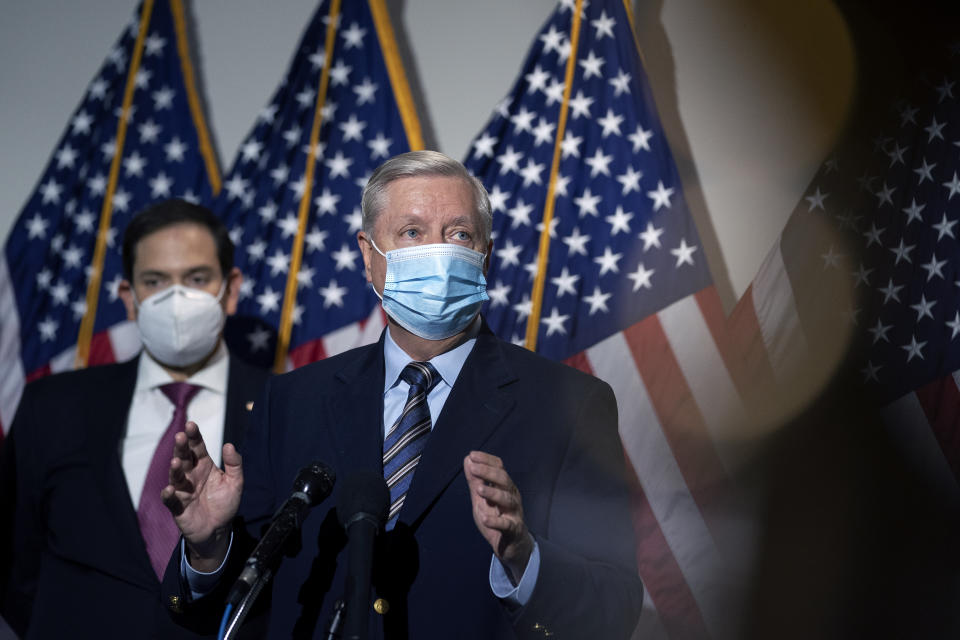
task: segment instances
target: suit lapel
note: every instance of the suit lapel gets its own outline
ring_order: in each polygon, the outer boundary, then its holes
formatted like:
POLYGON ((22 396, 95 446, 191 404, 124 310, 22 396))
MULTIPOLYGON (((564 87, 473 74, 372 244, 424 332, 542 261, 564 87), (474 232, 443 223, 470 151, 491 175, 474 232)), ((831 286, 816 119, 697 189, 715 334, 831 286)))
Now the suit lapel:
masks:
POLYGON ((328 422, 336 450, 340 460, 339 468, 347 472, 358 469, 382 471, 382 433, 384 373, 383 352, 383 333, 379 343, 368 347, 362 357, 352 360, 334 376, 337 386, 334 391, 329 411, 328 422))
POLYGON ((484 323, 473 350, 466 360, 428 440, 400 514, 402 520, 412 523, 418 519, 462 469, 463 459, 471 450, 480 449, 511 410, 515 401, 502 387, 517 379, 504 359, 497 340, 484 323))
POLYGON ((269 371, 253 367, 231 355, 229 363, 223 438, 224 443, 230 442, 237 446, 241 444, 249 424, 251 412, 255 402, 260 400, 266 381, 269 376, 269 371))
POLYGON ((144 547, 135 510, 130 495, 122 465, 120 450, 126 427, 126 423, 136 383, 139 358, 130 361, 116 365, 113 382, 103 385, 103 392, 110 396, 90 405, 95 407, 89 419, 88 459, 94 463, 94 474, 97 478, 107 511, 113 522, 113 526, 108 525, 103 529, 110 532, 110 538, 118 541, 117 562, 113 569, 118 575, 126 575, 143 585, 157 582, 144 547))

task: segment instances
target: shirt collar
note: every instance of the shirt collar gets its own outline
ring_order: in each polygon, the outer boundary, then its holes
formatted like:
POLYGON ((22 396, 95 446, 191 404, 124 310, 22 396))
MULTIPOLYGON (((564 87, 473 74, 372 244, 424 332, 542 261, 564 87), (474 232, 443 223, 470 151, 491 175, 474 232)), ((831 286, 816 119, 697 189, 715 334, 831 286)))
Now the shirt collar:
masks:
MULTIPOLYGON (((221 340, 215 352, 205 367, 186 380, 186 382, 197 385, 214 392, 221 394, 226 394, 228 365, 229 359, 225 344, 221 340)), ((139 358, 136 391, 151 390, 174 381, 168 372, 144 350, 139 358)))
MULTIPOLYGON (((442 353, 429 361, 441 376, 443 382, 452 387, 457 378, 462 367, 474 346, 481 323, 479 314, 468 330, 469 339, 452 350, 442 353)), ((385 374, 384 387, 384 393, 397 384, 401 370, 413 360, 393 341, 388 325, 385 336, 384 345, 385 374)))

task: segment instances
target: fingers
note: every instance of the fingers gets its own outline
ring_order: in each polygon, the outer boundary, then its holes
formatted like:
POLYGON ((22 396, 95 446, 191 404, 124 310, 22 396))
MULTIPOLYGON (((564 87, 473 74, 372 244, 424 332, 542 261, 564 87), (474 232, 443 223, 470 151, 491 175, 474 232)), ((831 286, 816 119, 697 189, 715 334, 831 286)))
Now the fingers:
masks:
POLYGON ((243 476, 242 467, 242 457, 232 443, 224 443, 222 451, 222 457, 224 465, 224 472, 229 478, 237 480, 242 483, 243 476))
POLYGON ((522 503, 520 492, 504 468, 500 458, 481 452, 471 452, 464 460, 464 467, 477 520, 483 526, 502 531, 515 530, 522 525, 523 516, 522 503))

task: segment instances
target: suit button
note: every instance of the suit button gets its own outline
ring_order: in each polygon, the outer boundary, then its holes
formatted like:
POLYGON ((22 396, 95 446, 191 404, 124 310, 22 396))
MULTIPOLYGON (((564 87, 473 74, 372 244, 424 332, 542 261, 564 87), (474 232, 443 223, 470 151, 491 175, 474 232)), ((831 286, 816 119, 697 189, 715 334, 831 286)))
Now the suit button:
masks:
POLYGON ((175 613, 182 613, 182 606, 180 597, 175 595, 170 595, 168 605, 170 610, 175 613))
POLYGON ((376 612, 381 615, 385 615, 389 610, 389 605, 388 601, 382 598, 377 598, 373 604, 373 607, 376 612))

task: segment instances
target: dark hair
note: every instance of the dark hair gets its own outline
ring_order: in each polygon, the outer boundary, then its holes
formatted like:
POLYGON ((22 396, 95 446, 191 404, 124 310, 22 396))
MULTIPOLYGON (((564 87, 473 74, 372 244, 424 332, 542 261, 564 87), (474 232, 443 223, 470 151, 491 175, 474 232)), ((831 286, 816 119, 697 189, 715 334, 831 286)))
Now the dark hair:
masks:
POLYGON ((122 244, 122 258, 124 274, 127 280, 132 280, 133 268, 136 258, 137 245, 145 237, 169 226, 185 223, 191 223, 207 228, 214 240, 223 277, 227 276, 234 264, 234 245, 223 222, 208 208, 179 199, 170 199, 153 204, 136 214, 129 222, 124 232, 122 244))

